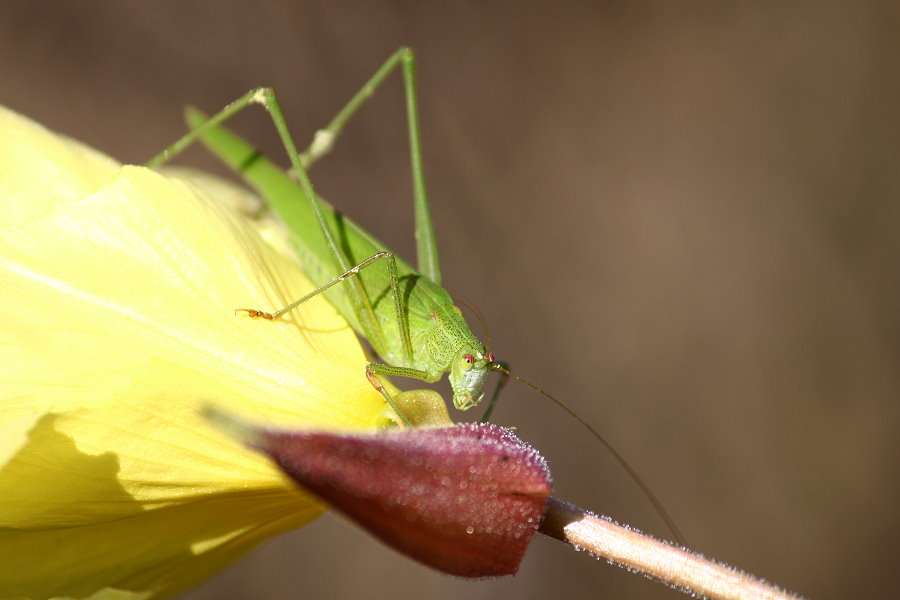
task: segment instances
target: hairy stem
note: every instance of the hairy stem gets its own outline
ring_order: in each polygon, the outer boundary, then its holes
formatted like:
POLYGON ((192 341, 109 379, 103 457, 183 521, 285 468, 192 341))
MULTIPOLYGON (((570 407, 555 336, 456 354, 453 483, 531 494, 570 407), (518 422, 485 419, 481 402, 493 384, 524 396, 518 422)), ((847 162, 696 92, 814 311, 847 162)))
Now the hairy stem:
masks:
POLYGON ((542 524, 539 531, 617 565, 643 574, 684 592, 719 599, 795 599, 799 597, 733 568, 704 557, 697 553, 659 540, 628 527, 620 525, 570 504, 551 498, 542 524))

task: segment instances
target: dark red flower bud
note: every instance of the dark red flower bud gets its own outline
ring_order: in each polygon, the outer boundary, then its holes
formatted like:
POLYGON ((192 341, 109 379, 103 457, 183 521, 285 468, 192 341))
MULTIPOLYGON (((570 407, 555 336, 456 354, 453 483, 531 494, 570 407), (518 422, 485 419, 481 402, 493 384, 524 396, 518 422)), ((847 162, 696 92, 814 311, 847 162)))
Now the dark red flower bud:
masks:
POLYGON ((275 459, 295 481, 389 545, 419 561, 447 573, 465 577, 484 577, 514 574, 533 535, 541 521, 551 490, 550 475, 544 457, 507 429, 490 424, 463 424, 451 427, 390 430, 366 435, 265 431, 257 432, 256 445, 275 459))

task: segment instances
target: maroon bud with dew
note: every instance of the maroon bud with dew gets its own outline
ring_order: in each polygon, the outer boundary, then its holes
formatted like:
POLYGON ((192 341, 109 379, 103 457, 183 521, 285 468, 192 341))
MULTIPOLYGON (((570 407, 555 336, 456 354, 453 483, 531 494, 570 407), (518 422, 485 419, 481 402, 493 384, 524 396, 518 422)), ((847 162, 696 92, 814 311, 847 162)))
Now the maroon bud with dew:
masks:
POLYGON ((299 484, 387 544, 418 561, 449 574, 474 578, 514 574, 544 514, 551 491, 550 473, 542 455, 507 429, 495 425, 478 423, 439 428, 395 429, 372 434, 356 435, 313 432, 256 431, 254 446, 270 455, 299 484))

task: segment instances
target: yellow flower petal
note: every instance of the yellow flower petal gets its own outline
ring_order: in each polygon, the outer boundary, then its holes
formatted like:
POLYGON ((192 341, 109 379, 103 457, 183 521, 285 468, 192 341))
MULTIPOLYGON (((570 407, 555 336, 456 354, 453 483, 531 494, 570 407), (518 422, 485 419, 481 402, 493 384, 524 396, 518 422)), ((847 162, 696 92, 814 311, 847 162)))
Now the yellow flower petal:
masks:
POLYGON ((255 321, 234 312, 234 308, 276 309, 313 287, 289 258, 273 250, 240 215, 202 194, 195 185, 138 167, 125 166, 0 108, 0 566, 0 592, 7 597, 156 597, 169 595, 198 582, 271 535, 302 525, 322 510, 294 487, 265 459, 241 447, 202 419, 199 409, 209 402, 256 422, 334 429, 372 428, 384 403, 364 378, 365 358, 352 332, 326 301, 316 298, 280 322, 255 321))

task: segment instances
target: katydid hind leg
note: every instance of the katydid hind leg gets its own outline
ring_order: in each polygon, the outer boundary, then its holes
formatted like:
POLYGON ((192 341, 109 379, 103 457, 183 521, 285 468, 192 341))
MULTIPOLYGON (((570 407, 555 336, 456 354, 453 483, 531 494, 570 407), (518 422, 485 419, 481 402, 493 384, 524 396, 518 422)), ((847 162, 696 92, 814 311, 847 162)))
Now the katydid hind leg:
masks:
POLYGON ((325 127, 317 131, 309 147, 299 155, 299 163, 307 169, 329 152, 346 124, 394 71, 399 64, 402 70, 407 121, 416 223, 417 269, 434 283, 441 284, 442 279, 435 233, 426 191, 420 136, 420 122, 418 114, 415 66, 415 56, 412 48, 402 47, 396 51, 389 58, 325 127))
POLYGON ((395 70, 400 63, 404 54, 411 51, 404 47, 394 52, 370 78, 352 97, 331 120, 327 125, 315 132, 312 143, 299 155, 302 166, 308 170, 320 159, 331 152, 338 138, 346 125, 375 93, 395 70))
MULTIPOLYGON (((324 129, 319 131, 310 147, 301 155, 297 151, 274 91, 269 88, 258 88, 248 92, 148 162, 148 166, 156 166, 172 158, 198 139, 205 130, 221 123, 253 103, 261 104, 270 115, 291 162, 293 172, 310 202, 322 233, 337 265, 345 273, 336 279, 342 281, 349 272, 354 270, 324 220, 311 182, 305 169, 330 150, 331 144, 348 121, 397 67, 402 64, 413 175, 419 263, 427 266, 424 274, 437 283, 441 282, 433 227, 428 209, 419 139, 419 123, 416 106, 414 54, 410 48, 402 47, 394 53, 387 60, 324 129)), ((365 336, 375 348, 387 348, 387 340, 369 299, 359 281, 354 279, 350 284, 354 308, 365 336)), ((391 255, 388 265, 395 311, 404 355, 408 361, 412 361, 411 337, 396 274, 395 259, 391 255)), ((325 290, 321 289, 273 313, 267 313, 253 309, 245 309, 251 316, 275 318, 325 290)))
MULTIPOLYGON (((262 87, 251 90, 227 106, 147 162, 148 167, 157 167, 166 162, 198 140, 205 132, 218 125, 252 104, 261 104, 270 116, 287 154, 301 189, 309 202, 319 230, 324 238, 337 272, 346 273, 353 268, 347 257, 339 246, 332 231, 326 222, 312 183, 302 165, 294 142, 288 128, 275 93, 271 88, 262 87)), ((370 300, 358 278, 350 277, 348 281, 348 293, 363 334, 376 349, 387 347, 386 335, 376 314, 370 300)))
POLYGON ((425 186, 424 170, 421 147, 416 85, 415 60, 413 52, 409 49, 402 49, 402 61, 407 117, 413 184, 416 227, 417 265, 418 270, 436 284, 441 285, 442 281, 436 238, 425 186))

